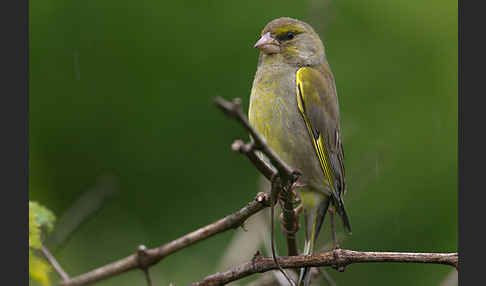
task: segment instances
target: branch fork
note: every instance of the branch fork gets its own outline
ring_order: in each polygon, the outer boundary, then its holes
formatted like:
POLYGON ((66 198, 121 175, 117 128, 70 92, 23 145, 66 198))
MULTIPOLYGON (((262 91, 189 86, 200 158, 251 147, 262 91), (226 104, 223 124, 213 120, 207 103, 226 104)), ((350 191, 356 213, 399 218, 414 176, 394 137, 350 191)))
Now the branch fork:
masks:
POLYGON ((249 143, 245 143, 241 140, 234 141, 231 147, 233 151, 238 152, 246 156, 253 164, 272 184, 272 201, 275 202, 279 201, 282 209, 282 228, 287 240, 288 251, 288 255, 293 256, 299 254, 297 241, 295 235, 298 229, 298 215, 294 210, 294 193, 293 189, 296 185, 297 180, 301 176, 301 172, 287 165, 267 144, 264 139, 250 124, 242 110, 240 98, 235 98, 230 102, 218 97, 214 99, 216 104, 224 113, 240 122, 249 133, 253 140, 249 143), (258 151, 264 154, 271 162, 274 168, 261 158, 261 155, 257 154, 258 151))

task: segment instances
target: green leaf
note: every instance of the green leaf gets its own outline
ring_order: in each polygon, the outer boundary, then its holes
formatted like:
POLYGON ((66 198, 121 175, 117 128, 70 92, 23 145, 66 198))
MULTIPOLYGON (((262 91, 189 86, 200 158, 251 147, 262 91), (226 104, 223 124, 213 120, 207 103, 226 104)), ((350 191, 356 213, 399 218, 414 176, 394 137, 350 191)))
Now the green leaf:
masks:
POLYGON ((30 250, 29 251, 29 274, 30 276, 44 285, 50 285, 49 274, 50 270, 51 272, 51 267, 47 262, 36 255, 30 250))
POLYGON ((50 285, 49 277, 49 273, 51 270, 51 265, 42 258, 35 254, 34 249, 42 249, 42 235, 43 231, 51 232, 54 226, 55 216, 51 211, 36 202, 29 202, 29 274, 33 279, 37 280, 44 285, 50 285))
POLYGON ((34 218, 40 227, 45 227, 48 231, 52 231, 54 224, 55 220, 55 216, 54 215, 50 210, 36 202, 30 202, 29 200, 29 211, 32 210, 34 217, 34 218))
POLYGON ((35 218, 34 210, 31 206, 32 202, 29 202, 29 248, 33 248, 37 249, 41 248, 40 231, 40 226, 36 219, 35 218))

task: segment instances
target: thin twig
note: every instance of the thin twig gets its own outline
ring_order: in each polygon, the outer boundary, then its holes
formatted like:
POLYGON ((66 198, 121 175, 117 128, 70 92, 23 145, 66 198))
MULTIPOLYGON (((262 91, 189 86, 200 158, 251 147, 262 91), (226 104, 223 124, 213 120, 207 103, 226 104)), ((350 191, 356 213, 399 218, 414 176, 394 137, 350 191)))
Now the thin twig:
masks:
POLYGON ((144 274, 145 277, 147 282, 147 286, 152 286, 151 277, 149 272, 149 268, 147 268, 143 270, 144 274))
POLYGON ((245 127, 254 141, 246 144, 241 140, 236 140, 232 145, 232 149, 245 155, 254 165, 267 179, 272 180, 276 177, 280 177, 281 189, 279 198, 281 202, 283 213, 283 223, 282 227, 287 241, 287 251, 289 256, 297 255, 299 254, 296 236, 297 228, 297 221, 293 206, 293 201, 294 197, 292 191, 292 184, 300 177, 300 172, 287 165, 266 143, 264 138, 250 125, 247 117, 243 113, 240 99, 236 98, 231 102, 227 101, 220 97, 216 97, 214 101, 227 115, 235 119, 245 127), (259 157, 256 151, 261 151, 270 160, 277 170, 276 171, 266 162, 259 157))
POLYGON ((79 227, 83 223, 93 216, 97 211, 101 209, 105 202, 115 194, 119 189, 119 178, 115 175, 108 172, 97 177, 95 185, 84 192, 57 221, 56 227, 53 231, 47 238, 46 244, 51 250, 55 250, 69 239, 69 238, 79 227))
POLYGON ((318 275, 312 275, 312 274, 317 272, 317 273, 321 275, 322 278, 326 280, 329 285, 330 286, 336 286, 336 284, 335 282, 329 273, 325 270, 321 268, 312 268, 311 271, 314 270, 315 270, 315 272, 311 272, 311 282, 312 280, 313 282, 314 278, 313 276, 317 276, 318 275))
POLYGON ((52 266, 61 278, 64 281, 70 280, 68 275, 63 269, 60 264, 59 264, 55 258, 45 246, 42 246, 41 251, 47 260, 52 266))
POLYGON ((253 143, 249 143, 245 144, 242 140, 235 140, 232 145, 232 150, 240 153, 246 156, 259 171, 269 180, 278 175, 277 171, 273 169, 271 165, 270 165, 259 157, 256 153, 253 147, 253 143))
POLYGON ((255 150, 260 151, 265 154, 278 171, 284 185, 293 183, 297 178, 300 174, 300 172, 292 168, 286 163, 281 159, 278 156, 266 143, 264 138, 251 126, 246 116, 243 112, 241 106, 241 100, 238 98, 234 98, 232 102, 227 101, 220 97, 216 97, 214 100, 217 106, 221 108, 227 115, 234 118, 238 121, 247 129, 255 143, 249 146, 255 150))
POLYGON ((255 200, 249 203, 241 209, 213 223, 198 229, 175 240, 156 248, 146 250, 142 260, 137 253, 93 270, 58 284, 60 286, 73 286, 86 285, 118 275, 127 271, 139 268, 142 262, 147 268, 157 263, 163 258, 179 250, 222 232, 239 227, 249 217, 270 205, 270 194, 262 193, 257 196, 255 200))
MULTIPOLYGON (((319 266, 328 266, 336 264, 344 266, 356 263, 383 262, 420 263, 440 264, 449 265, 458 268, 458 253, 409 253, 387 252, 366 252, 338 249, 332 251, 310 255, 282 257, 278 258, 280 265, 284 268, 298 268, 310 266, 314 267, 319 266)), ((223 285, 236 280, 255 274, 277 269, 276 265, 272 258, 256 256, 252 261, 235 267, 225 272, 218 273, 208 276, 203 280, 191 284, 191 286, 208 286, 223 285)))
POLYGON ((137 249, 137 255, 139 266, 143 272, 147 282, 147 286, 152 286, 152 283, 149 271, 149 265, 144 264, 147 262, 146 255, 147 257, 147 249, 145 245, 139 245, 137 249))
POLYGON ((271 204, 271 243, 272 257, 275 263, 280 271, 289 283, 291 286, 295 286, 296 284, 294 282, 283 269, 279 264, 276 255, 275 247, 274 230, 274 210, 276 202, 279 196, 279 194, 282 189, 279 178, 277 177, 272 178, 271 196, 272 200, 271 204))

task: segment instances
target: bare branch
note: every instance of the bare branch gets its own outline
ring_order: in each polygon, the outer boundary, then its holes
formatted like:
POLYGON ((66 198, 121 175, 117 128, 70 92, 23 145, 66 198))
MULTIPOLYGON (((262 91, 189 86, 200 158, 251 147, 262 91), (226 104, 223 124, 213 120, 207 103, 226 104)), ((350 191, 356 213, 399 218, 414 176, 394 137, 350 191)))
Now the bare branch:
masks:
MULTIPOLYGON (((318 277, 321 277, 327 281, 328 285, 332 286, 336 286, 336 284, 332 278, 323 267, 317 268, 319 267, 312 267, 310 270, 310 277, 311 285, 320 285, 318 277)), ((275 275, 264 275, 260 278, 247 285, 248 286, 279 286, 283 284, 278 281, 277 276, 280 272, 275 272, 274 271, 275 275)), ((327 243, 321 247, 319 252, 323 252, 327 251, 332 247, 331 243, 327 243)), ((294 280, 298 279, 299 271, 290 272, 290 274, 294 280)), ((342 238, 345 239, 345 237, 342 238)))
MULTIPOLYGON (((156 248, 146 250, 142 260, 139 254, 134 254, 61 283, 62 286, 75 285, 85 285, 99 281, 130 270, 138 268, 145 269, 155 264, 168 255, 188 246, 214 235, 232 228, 238 227, 250 216, 271 204, 269 194, 261 196, 257 196, 256 201, 250 203, 242 209, 212 224, 208 225, 171 242, 156 248)), ((278 175, 289 190, 291 185, 298 177, 300 173, 290 167, 271 150, 260 135, 252 128, 242 111, 240 100, 236 99, 232 102, 228 102, 220 98, 216 98, 215 101, 218 106, 230 116, 237 119, 248 130, 254 141, 254 142, 247 144, 238 141, 232 144, 233 150, 240 152, 246 155, 263 175, 269 178, 278 175), (277 169, 276 171, 267 163, 258 156, 255 151, 260 151, 266 155, 277 169)), ((288 221, 296 218, 293 215, 288 221)))
POLYGON ((232 145, 232 149, 247 156, 255 166, 267 179, 272 180, 279 175, 282 186, 279 189, 281 205, 283 213, 282 222, 282 228, 287 240, 287 251, 289 256, 299 255, 298 244, 296 239, 297 225, 298 221, 294 210, 293 203, 294 196, 292 192, 292 184, 297 180, 301 173, 289 166, 266 144, 265 140, 249 123, 247 117, 243 113, 240 99, 236 98, 231 102, 225 100, 217 96, 213 101, 229 116, 234 118, 246 128, 254 141, 246 144, 241 140, 235 141, 232 145), (268 157, 278 171, 277 172, 266 162, 258 156, 257 151, 260 151, 268 157))
MULTIPOLYGON (((443 264, 458 267, 458 253, 409 253, 387 252, 364 252, 340 249, 335 250, 312 255, 281 257, 278 260, 280 265, 284 268, 299 268, 309 266, 315 267, 318 266, 326 266, 337 265, 344 266, 356 263, 383 262, 420 263, 439 264, 443 264)), ((256 255, 252 261, 235 267, 225 272, 218 273, 208 276, 203 280, 198 282, 192 283, 191 286, 208 286, 223 285, 236 280, 255 274, 277 269, 277 267, 273 259, 256 255)))
POLYGON ((219 233, 241 226, 246 219, 270 205, 270 195, 265 193, 260 193, 255 200, 249 203, 241 209, 213 223, 203 227, 159 247, 145 250, 143 257, 137 253, 88 272, 66 281, 61 282, 58 286, 73 286, 86 285, 118 275, 127 271, 139 268, 144 269, 157 263, 163 258, 179 250, 201 241, 219 233))
POLYGON ((294 196, 292 190, 283 188, 280 195, 280 200, 282 211, 282 215, 281 219, 282 223, 282 229, 286 237, 287 243, 287 252, 288 256, 294 256, 299 254, 297 239, 296 238, 296 234, 298 230, 298 212, 294 210, 294 206, 293 202, 294 196))
POLYGON ((256 155, 255 151, 253 147, 253 143, 246 144, 241 140, 235 140, 231 146, 233 151, 238 152, 246 156, 259 171, 270 181, 273 177, 277 175, 277 171, 276 171, 266 162, 256 155))
POLYGON ((283 191, 284 189, 281 184, 281 182, 280 177, 276 176, 272 178, 271 183, 271 196, 272 200, 271 211, 271 245, 272 257, 277 266, 281 273, 289 283, 292 286, 296 286, 295 282, 293 281, 279 264, 277 260, 276 250, 275 250, 274 227, 274 210, 276 201, 279 195, 281 190, 283 191))
POLYGON ((52 266, 61 278, 64 281, 70 280, 68 275, 63 269, 60 264, 59 264, 55 258, 45 246, 42 246, 41 251, 47 260, 52 266))
POLYGON ((143 272, 147 282, 147 286, 152 286, 151 278, 150 275, 149 270, 149 266, 144 264, 147 262, 146 255, 147 257, 147 249, 145 245, 139 245, 137 249, 138 263, 143 272))
MULTIPOLYGON (((251 126, 246 116, 243 112, 241 106, 241 100, 238 98, 234 98, 232 102, 227 101, 220 97, 216 97, 214 101, 226 114, 240 122, 248 131, 255 142, 248 144, 248 149, 245 153, 251 153, 256 150, 260 151, 265 154, 277 169, 280 177, 284 180, 283 184, 293 183, 300 174, 300 172, 292 168, 280 158, 278 156, 266 143, 264 138, 251 126)), ((269 178, 266 172, 261 172, 269 178)), ((256 167, 260 170, 259 166, 256 167)))

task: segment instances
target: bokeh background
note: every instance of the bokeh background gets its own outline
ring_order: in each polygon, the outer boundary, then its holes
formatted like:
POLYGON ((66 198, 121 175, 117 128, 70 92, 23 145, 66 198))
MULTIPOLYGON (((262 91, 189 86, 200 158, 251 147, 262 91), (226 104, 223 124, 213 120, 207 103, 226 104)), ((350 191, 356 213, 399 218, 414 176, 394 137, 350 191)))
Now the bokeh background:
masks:
MULTIPOLYGON (((457 252, 457 89, 457 1, 381 0, 355 1, 346 0, 322 1, 125 1, 70 1, 30 1, 30 164, 29 197, 54 211, 60 219, 80 196, 98 186, 100 176, 110 174, 116 177, 118 189, 63 242, 55 247, 54 253, 69 274, 76 275, 131 254, 139 244, 155 247, 233 212, 254 198, 259 189, 257 172, 246 159, 230 150, 233 140, 248 137, 237 123, 225 117, 212 103, 212 96, 241 97, 246 110, 259 52, 252 47, 266 23, 276 17, 289 16, 307 21, 319 31, 325 43, 328 59, 335 76, 340 103, 348 192, 345 198, 353 227, 353 235, 344 237, 341 244, 345 248, 382 251, 457 252)), ((185 285, 214 272, 235 232, 229 231, 174 254, 151 269, 155 285, 185 285)), ((328 270, 338 285, 439 285, 452 269, 446 266, 402 264, 357 264, 348 267, 344 273, 328 270)), ((96 285, 144 285, 142 273, 135 270, 96 285)), ((325 232, 320 237, 323 243, 331 237, 325 232)), ((277 235, 283 253, 280 230, 277 235)))

